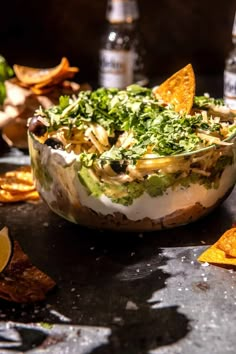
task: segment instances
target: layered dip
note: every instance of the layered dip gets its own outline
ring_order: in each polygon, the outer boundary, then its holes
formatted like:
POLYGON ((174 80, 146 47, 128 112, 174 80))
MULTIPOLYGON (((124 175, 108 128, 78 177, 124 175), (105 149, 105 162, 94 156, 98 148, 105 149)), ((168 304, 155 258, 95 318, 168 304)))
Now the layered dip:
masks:
MULTIPOLYGON (((168 102, 161 89, 152 89, 131 85, 124 90, 99 88, 93 91, 82 91, 74 97, 64 96, 60 97, 59 104, 48 109, 39 108, 29 122, 29 146, 33 172, 39 193, 53 211, 70 221, 95 228, 144 231, 166 228, 188 223, 206 214, 222 201, 231 192, 236 179, 235 148, 236 120, 233 114, 224 104, 223 100, 211 98, 209 95, 195 96, 191 90, 188 73, 184 72, 183 105, 177 108, 182 99, 179 94, 180 87, 174 88, 170 85, 170 98, 168 102)), ((183 68, 177 75, 183 74, 183 68)))

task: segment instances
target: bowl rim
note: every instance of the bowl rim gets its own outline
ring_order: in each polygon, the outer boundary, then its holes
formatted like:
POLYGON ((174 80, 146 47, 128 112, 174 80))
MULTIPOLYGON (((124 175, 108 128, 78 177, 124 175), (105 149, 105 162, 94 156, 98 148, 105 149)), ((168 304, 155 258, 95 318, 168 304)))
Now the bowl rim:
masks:
MULTIPOLYGON (((138 158, 137 161, 148 161, 166 159, 171 159, 189 157, 193 155, 218 149, 223 148, 229 147, 234 145, 234 141, 231 145, 221 145, 213 144, 209 146, 197 150, 171 155, 164 155, 152 157, 146 157, 138 158)), ((130 159, 126 158, 126 159, 117 160, 109 158, 102 158, 98 157, 97 156, 96 161, 110 161, 115 162, 126 161, 130 161, 134 160, 130 158, 130 159)), ((46 145, 41 143, 40 141, 36 139, 33 133, 28 131, 28 136, 30 136, 31 137, 33 141, 37 142, 39 145, 44 146, 50 148, 50 147, 46 145)), ((236 129, 233 133, 223 140, 221 141, 224 142, 229 142, 236 137, 236 129)), ((72 154, 65 151, 64 151, 65 153, 70 154, 72 154)), ((79 157, 79 155, 75 154, 73 155, 79 157)))

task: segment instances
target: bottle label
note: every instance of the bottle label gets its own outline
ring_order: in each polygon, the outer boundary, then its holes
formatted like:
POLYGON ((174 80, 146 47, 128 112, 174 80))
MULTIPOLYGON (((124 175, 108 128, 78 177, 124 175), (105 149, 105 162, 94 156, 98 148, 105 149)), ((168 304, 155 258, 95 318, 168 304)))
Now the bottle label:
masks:
POLYGON ((130 21, 135 20, 139 17, 137 4, 135 0, 112 0, 108 7, 106 17, 107 18, 109 22, 113 23, 128 22, 132 22, 130 21))
POLYGON ((224 98, 225 104, 235 111, 236 108, 236 73, 228 72, 230 71, 225 70, 224 73, 224 98))
POLYGON ((133 60, 134 56, 133 51, 106 50, 100 50, 100 86, 108 88, 116 88, 121 89, 125 88, 133 82, 133 60))

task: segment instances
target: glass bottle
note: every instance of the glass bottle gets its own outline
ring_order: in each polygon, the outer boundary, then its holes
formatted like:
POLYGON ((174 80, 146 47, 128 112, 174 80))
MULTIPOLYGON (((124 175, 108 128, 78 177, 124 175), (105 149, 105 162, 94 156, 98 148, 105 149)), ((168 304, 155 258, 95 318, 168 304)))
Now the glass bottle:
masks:
POLYGON ((107 88, 114 87, 122 89, 131 84, 136 83, 142 85, 146 85, 148 81, 145 74, 144 60, 145 52, 138 24, 139 20, 139 14, 137 2, 136 0, 108 0, 106 16, 107 23, 106 30, 102 38, 101 48, 99 54, 99 86, 105 87, 107 88))
POLYGON ((227 106, 229 106, 231 109, 236 111, 236 14, 235 12, 234 22, 232 32, 232 40, 234 47, 232 51, 231 51, 226 59, 224 74, 224 100, 227 106))

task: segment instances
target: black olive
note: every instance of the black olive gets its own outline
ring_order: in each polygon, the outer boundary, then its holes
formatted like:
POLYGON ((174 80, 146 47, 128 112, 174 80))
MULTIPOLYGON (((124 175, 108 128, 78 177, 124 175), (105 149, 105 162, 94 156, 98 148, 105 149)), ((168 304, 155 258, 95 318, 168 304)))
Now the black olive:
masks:
POLYGON ((121 173, 124 173, 126 170, 127 166, 127 162, 125 161, 112 161, 110 164, 110 165, 114 172, 119 173, 117 174, 121 173))
POLYGON ((111 145, 115 145, 118 139, 120 134, 121 134, 121 132, 116 130, 114 133, 114 135, 115 136, 111 137, 108 138, 110 146, 111 145))
POLYGON ((39 118, 40 117, 34 116, 35 117, 31 118, 29 125, 29 131, 37 136, 43 136, 45 133, 47 129, 45 125, 43 123, 39 118))
POLYGON ((54 138, 49 138, 43 143, 49 146, 53 149, 58 149, 63 150, 63 146, 62 142, 58 139, 54 138))

